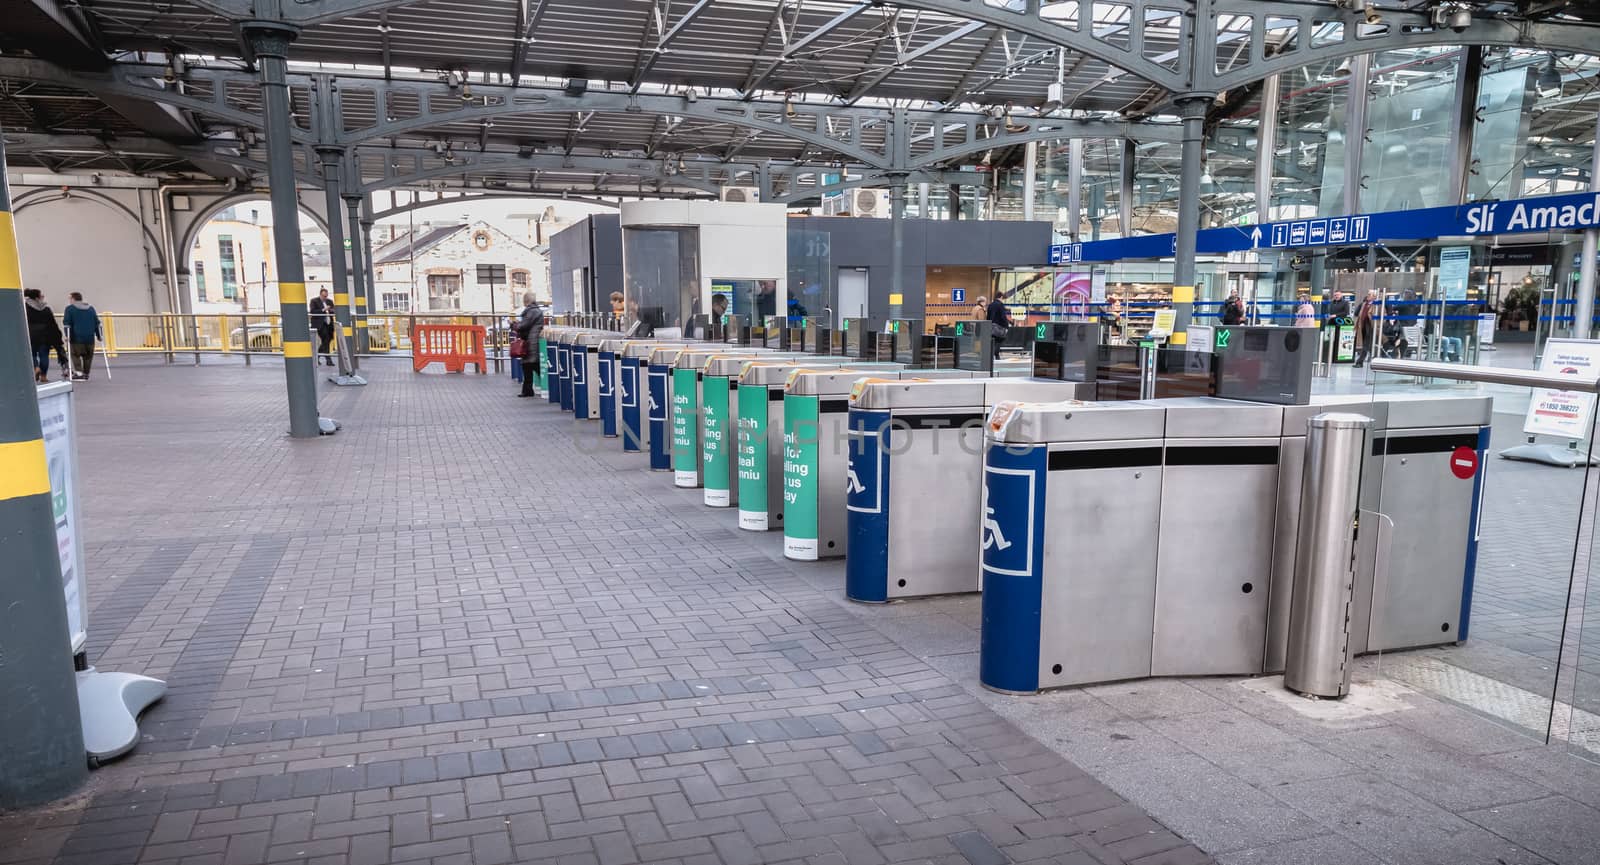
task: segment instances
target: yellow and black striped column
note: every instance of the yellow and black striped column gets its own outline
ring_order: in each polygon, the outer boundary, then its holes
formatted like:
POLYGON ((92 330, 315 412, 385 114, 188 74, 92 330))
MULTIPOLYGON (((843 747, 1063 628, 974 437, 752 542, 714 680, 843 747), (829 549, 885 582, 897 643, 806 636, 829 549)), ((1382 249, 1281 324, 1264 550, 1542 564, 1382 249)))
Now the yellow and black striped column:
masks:
POLYGON ((289 407, 290 435, 296 438, 311 438, 320 435, 313 354, 307 310, 296 185, 293 159, 286 65, 287 49, 299 31, 290 25, 267 21, 246 21, 242 32, 257 57, 263 101, 275 258, 278 273, 284 361, 289 407))
POLYGON ((0 137, 0 564, 0 730, 0 812, 59 798, 83 783, 87 770, 52 503, 50 478, 37 404, 16 239, 4 169, 4 144, 0 137))

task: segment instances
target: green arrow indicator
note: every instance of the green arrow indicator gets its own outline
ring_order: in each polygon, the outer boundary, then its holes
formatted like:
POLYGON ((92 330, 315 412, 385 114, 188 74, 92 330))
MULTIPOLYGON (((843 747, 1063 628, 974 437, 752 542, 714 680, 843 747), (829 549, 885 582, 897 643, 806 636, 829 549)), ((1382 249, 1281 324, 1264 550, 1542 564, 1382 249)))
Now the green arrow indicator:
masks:
POLYGON ((1215 334, 1215 340, 1214 349, 1223 349, 1228 348, 1231 335, 1231 330, 1225 329, 1219 329, 1215 334))
POLYGON ((1042 340, 1046 339, 1047 325, 1043 323, 1039 323, 1036 328, 1036 340, 1042 340))
POLYGON ((955 326, 955 335, 960 336, 964 335, 964 322, 957 322, 955 326))

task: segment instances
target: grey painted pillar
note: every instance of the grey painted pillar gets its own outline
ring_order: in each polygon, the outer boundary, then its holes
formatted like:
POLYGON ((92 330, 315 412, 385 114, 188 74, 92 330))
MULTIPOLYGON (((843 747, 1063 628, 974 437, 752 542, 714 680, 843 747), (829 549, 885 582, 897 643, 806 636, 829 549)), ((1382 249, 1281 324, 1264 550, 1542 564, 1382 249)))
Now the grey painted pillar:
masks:
POLYGON ((904 177, 894 177, 890 186, 890 238, 891 248, 890 306, 897 307, 903 305, 904 273, 904 224, 905 182, 904 177), (901 299, 896 303, 896 296, 901 299))
POLYGON ((379 311, 381 303, 381 294, 376 284, 376 274, 373 255, 372 230, 375 222, 370 196, 362 195, 361 200, 361 211, 360 226, 362 230, 362 241, 360 249, 364 262, 365 286, 367 293, 367 310, 369 314, 379 311))
POLYGON ((960 220, 961 194, 959 185, 952 184, 948 188, 948 198, 949 220, 960 220))
MULTIPOLYGON (((1580 338, 1588 338, 1592 335, 1596 285, 1596 258, 1600 251, 1600 229, 1584 230, 1579 271, 1579 282, 1574 312, 1576 326, 1574 333, 1580 338)), ((1597 141, 1592 157, 1589 189, 1600 193, 1600 137, 1597 141)), ((1597 112, 1597 134, 1600 134, 1600 112, 1597 112)))
POLYGON ((1267 77, 1263 82, 1260 98, 1261 109, 1258 117, 1255 175, 1256 223, 1261 224, 1271 221, 1272 183, 1276 150, 1281 82, 1279 75, 1275 74, 1267 77))
POLYGON ((930 195, 930 184, 925 182, 918 185, 918 217, 924 219, 929 219, 930 195))
MULTIPOLYGON (((345 338, 353 340, 352 292, 344 251, 344 230, 340 192, 342 164, 345 152, 343 148, 318 146, 316 152, 322 165, 329 240, 329 254, 332 282, 332 293, 336 308, 337 323, 345 338)), ((337 358, 337 344, 333 355, 337 358)))
POLYGON ((1069 141, 1068 150, 1068 188, 1066 208, 1068 212, 1069 228, 1068 234, 1073 243, 1081 240, 1081 228, 1083 220, 1082 205, 1082 187, 1084 164, 1084 139, 1074 138, 1069 141))
POLYGON ((290 435, 296 438, 311 438, 320 435, 313 354, 307 312, 291 134, 288 87, 286 81, 286 53, 298 30, 290 25, 268 21, 250 21, 243 24, 243 34, 257 57, 263 99, 275 260, 279 281, 282 338, 289 407, 290 435))
MULTIPOLYGON (((5 172, 0 169, 0 561, 5 561, 4 578, 0 580, 0 695, 0 740, 5 754, 0 760, 0 811, 38 804, 71 793, 87 776, 87 758, 83 740, 48 469, 36 397, 16 239, 5 172)), ((4 143, 0 136, 0 167, 4 166, 4 143)))
POLYGON ((351 240, 350 265, 354 314, 354 350, 357 356, 369 352, 369 337, 368 316, 372 307, 371 302, 370 276, 365 270, 365 250, 368 245, 370 223, 362 221, 361 206, 365 196, 347 194, 342 197, 347 209, 351 240))
POLYGON ((1038 145, 1037 141, 1029 141, 1025 147, 1025 158, 1023 196, 1023 221, 1033 221, 1035 217, 1037 175, 1038 145))
POLYGON ((1129 139, 1124 139, 1123 143, 1120 170, 1119 207, 1118 211, 1119 223, 1119 237, 1132 237, 1132 217, 1135 201, 1135 183, 1136 143, 1129 139))
POLYGON ((1171 342, 1176 345, 1186 344, 1186 328, 1192 317, 1196 280, 1196 247, 1200 210, 1200 179, 1203 171, 1204 121, 1212 97, 1206 95, 1194 96, 1179 97, 1178 104, 1183 126, 1177 229, 1174 245, 1174 270, 1173 303, 1176 314, 1171 342))

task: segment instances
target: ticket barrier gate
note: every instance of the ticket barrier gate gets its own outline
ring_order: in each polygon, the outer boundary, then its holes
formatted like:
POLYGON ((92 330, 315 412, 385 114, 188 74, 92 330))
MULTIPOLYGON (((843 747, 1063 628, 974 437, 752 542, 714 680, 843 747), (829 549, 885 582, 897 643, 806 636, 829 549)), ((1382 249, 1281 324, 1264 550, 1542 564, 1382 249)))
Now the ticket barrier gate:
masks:
POLYGON ((707 359, 701 371, 700 396, 701 417, 699 439, 701 443, 701 484, 704 490, 704 503, 711 507, 732 507, 739 502, 739 478, 743 461, 740 449, 743 432, 737 392, 738 383, 747 367, 754 363, 775 363, 803 360, 805 356, 788 353, 771 352, 757 355, 721 353, 707 359))
POLYGON ((879 337, 887 332, 887 324, 884 319, 872 317, 844 318, 839 336, 839 348, 841 354, 851 359, 871 362, 880 360, 891 361, 892 347, 880 357, 879 346, 879 337))
POLYGON ((646 452, 649 448, 651 410, 654 404, 650 395, 648 379, 652 352, 662 348, 682 349, 684 345, 638 340, 628 340, 621 350, 617 373, 617 405, 619 432, 624 453, 646 452))
POLYGON ((845 498, 848 481, 848 435, 849 401, 852 392, 868 380, 916 378, 931 380, 974 377, 970 372, 955 370, 904 370, 897 364, 851 364, 843 369, 793 369, 786 382, 783 401, 783 436, 784 556, 798 560, 844 557, 847 547, 845 498))
POLYGON ((666 345, 650 349, 646 366, 646 384, 644 393, 646 404, 644 445, 648 450, 650 471, 672 471, 672 441, 669 434, 671 379, 678 355, 690 347, 683 345, 666 345))
POLYGON ((585 331, 577 334, 571 342, 570 359, 573 414, 577 420, 599 420, 602 397, 599 346, 610 335, 599 331, 585 331))
POLYGON ((790 360, 772 359, 750 359, 741 370, 736 390, 738 421, 737 454, 738 472, 736 497, 739 528, 750 531, 765 531, 782 527, 784 515, 783 477, 784 388, 791 372, 798 369, 838 369, 844 361, 818 356, 799 355, 790 360))
MULTIPOLYGON (((1092 398, 1093 383, 1026 378, 977 378, 966 380, 904 380, 865 383, 850 399, 848 469, 845 499, 849 555, 846 561, 846 597, 853 601, 873 603, 912 597, 975 592, 981 589, 979 544, 975 529, 983 517, 983 426, 988 407, 1005 400, 1048 402, 1092 398)), ((924 371, 908 370, 906 376, 921 376, 924 371)))
POLYGON ((980 677, 990 689, 1018 692, 1155 675, 1253 674, 1281 670, 1287 643, 1307 420, 1331 407, 1376 416, 1362 484, 1361 531, 1349 636, 1353 652, 1414 648, 1465 639, 1475 555, 1475 532, 1490 411, 1489 398, 1421 395, 1314 397, 1310 406, 1290 406, 1201 398, 1105 403, 1091 406, 1007 404, 996 409, 988 434, 985 457, 985 516, 982 522, 984 606, 980 677))
POLYGON ((637 408, 639 383, 637 363, 633 367, 631 393, 625 393, 622 385, 623 371, 623 357, 629 345, 653 346, 658 344, 653 340, 613 337, 602 340, 599 345, 598 358, 598 371, 599 419, 601 423, 601 436, 614 439, 621 435, 622 425, 622 407, 625 402, 631 402, 637 408))
POLYGON ((548 402, 559 406, 560 398, 558 355, 558 339, 561 328, 547 326, 541 334, 540 345, 543 355, 543 380, 546 398, 548 402))
POLYGON ((723 355, 748 357, 768 353, 763 349, 741 346, 711 346, 698 345, 685 348, 676 355, 670 384, 671 450, 674 485, 681 488, 697 488, 701 486, 704 455, 701 445, 704 365, 710 358, 723 355))
MULTIPOLYGON (((1372 418, 1360 487, 1361 525, 1376 528, 1358 533, 1349 640, 1353 654, 1414 648, 1466 641, 1469 635, 1485 462, 1492 416, 1492 398, 1443 394, 1315 395, 1309 405, 1286 408, 1283 436, 1284 461, 1303 461, 1307 420, 1324 411, 1347 411, 1372 418)), ((1289 472, 1280 495, 1280 512, 1269 609, 1265 672, 1278 672, 1284 668, 1299 518, 1300 476, 1289 472)))

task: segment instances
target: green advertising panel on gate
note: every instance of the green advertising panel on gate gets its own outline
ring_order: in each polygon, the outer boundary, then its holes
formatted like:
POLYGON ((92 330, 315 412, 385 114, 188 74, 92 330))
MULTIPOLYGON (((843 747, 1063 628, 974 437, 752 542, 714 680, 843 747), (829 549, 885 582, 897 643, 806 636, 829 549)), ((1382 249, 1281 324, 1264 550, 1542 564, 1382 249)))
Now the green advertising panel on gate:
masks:
POLYGON ((787 557, 814 560, 818 554, 818 478, 819 399, 815 396, 786 394, 784 401, 784 552, 787 557))
POLYGON ((707 506, 724 507, 730 505, 730 431, 729 378, 725 376, 705 376, 702 385, 704 400, 701 436, 702 440, 704 501, 707 506))
POLYGON ((759 516, 759 527, 765 530, 768 493, 766 473, 767 452, 768 388, 764 386, 742 386, 737 389, 738 429, 737 452, 738 476, 737 487, 741 526, 753 526, 750 522, 759 516))
POLYGON ((698 484, 698 438, 697 371, 693 369, 674 369, 672 379, 672 465, 675 472, 675 483, 679 486, 694 486, 698 484))

